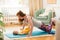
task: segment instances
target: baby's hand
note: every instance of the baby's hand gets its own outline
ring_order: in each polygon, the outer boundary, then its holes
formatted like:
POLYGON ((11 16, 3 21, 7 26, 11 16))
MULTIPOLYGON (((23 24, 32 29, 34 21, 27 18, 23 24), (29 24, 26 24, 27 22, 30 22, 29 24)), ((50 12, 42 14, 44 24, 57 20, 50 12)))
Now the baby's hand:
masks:
POLYGON ((27 35, 27 37, 31 37, 31 35, 27 35))

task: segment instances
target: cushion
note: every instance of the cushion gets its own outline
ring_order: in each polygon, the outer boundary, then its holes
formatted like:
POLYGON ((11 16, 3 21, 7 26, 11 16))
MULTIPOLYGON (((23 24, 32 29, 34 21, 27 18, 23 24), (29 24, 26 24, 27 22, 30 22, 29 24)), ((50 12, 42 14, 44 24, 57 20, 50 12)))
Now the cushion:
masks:
POLYGON ((39 16, 35 19, 42 20, 47 20, 48 18, 48 16, 39 16))
POLYGON ((49 10, 44 10, 46 11, 42 14, 39 14, 39 16, 47 16, 49 14, 49 10))

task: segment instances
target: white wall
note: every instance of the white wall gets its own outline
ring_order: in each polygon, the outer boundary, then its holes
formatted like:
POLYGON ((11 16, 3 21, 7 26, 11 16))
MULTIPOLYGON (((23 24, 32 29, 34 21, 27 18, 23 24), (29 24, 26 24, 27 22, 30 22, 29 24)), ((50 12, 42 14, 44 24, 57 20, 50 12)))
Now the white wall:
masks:
POLYGON ((57 4, 49 4, 48 5, 47 0, 43 0, 43 8, 49 8, 47 9, 51 8, 55 8, 54 9, 56 13, 56 16, 57 18, 60 17, 60 0, 57 0, 56 3, 57 4))

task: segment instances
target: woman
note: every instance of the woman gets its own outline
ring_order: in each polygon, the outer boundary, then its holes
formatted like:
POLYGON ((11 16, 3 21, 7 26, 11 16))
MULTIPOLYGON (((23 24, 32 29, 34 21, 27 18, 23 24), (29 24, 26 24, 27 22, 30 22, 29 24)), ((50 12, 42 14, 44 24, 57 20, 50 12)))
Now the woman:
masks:
MULTIPOLYGON (((22 12, 22 11, 20 11, 16 14, 18 18, 18 21, 19 21, 20 25, 24 25, 22 26, 23 28, 22 30, 24 31, 24 28, 25 30, 30 29, 29 31, 27 31, 27 33, 26 32, 22 32, 22 34, 27 34, 28 33, 29 36, 31 36, 32 35, 32 30, 33 30, 33 24, 30 16, 26 16, 27 15, 22 12), (28 28, 26 28, 26 25, 29 25, 28 28), (26 28, 26 29, 25 28, 26 28)), ((18 34, 18 32, 16 31, 13 32, 13 34, 18 34)))

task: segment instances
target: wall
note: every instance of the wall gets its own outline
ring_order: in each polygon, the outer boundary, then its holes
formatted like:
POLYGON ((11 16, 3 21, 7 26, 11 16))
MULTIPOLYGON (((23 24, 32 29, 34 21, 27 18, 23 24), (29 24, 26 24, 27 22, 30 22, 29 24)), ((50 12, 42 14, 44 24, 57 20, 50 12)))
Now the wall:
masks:
POLYGON ((56 0, 56 4, 49 4, 48 5, 47 0, 43 0, 43 8, 49 8, 47 9, 51 8, 55 8, 54 9, 56 13, 56 17, 59 18, 60 16, 60 0, 56 0))

